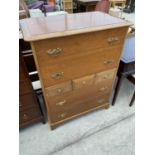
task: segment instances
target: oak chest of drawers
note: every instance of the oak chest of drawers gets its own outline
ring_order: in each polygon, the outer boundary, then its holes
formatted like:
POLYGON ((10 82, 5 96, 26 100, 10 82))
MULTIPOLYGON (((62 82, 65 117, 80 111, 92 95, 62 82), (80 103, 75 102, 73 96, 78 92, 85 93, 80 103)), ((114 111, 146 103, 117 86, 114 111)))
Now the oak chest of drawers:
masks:
POLYGON ((41 82, 48 112, 49 126, 54 127, 66 121, 100 108, 109 108, 109 98, 111 94, 113 84, 116 74, 124 41, 128 28, 132 24, 128 22, 108 15, 100 12, 90 12, 88 13, 82 13, 40 18, 26 19, 20 21, 22 32, 25 40, 30 42, 41 82))

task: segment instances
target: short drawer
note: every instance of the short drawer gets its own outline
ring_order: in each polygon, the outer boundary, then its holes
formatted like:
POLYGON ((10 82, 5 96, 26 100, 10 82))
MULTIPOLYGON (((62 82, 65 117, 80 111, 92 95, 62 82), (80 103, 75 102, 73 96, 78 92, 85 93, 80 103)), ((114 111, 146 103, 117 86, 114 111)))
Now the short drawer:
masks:
POLYGON ((116 73, 116 68, 102 72, 96 74, 95 79, 95 84, 96 84, 107 81, 108 83, 108 81, 112 82, 112 80, 113 80, 116 73))
POLYGON ((41 113, 38 108, 32 108, 21 112, 20 110, 19 115, 19 121, 20 123, 24 123, 34 119, 41 116, 41 113))
POLYGON ((59 95, 63 95, 65 93, 72 91, 72 84, 70 80, 69 82, 67 82, 59 84, 46 88, 45 89, 46 96, 50 97, 59 95))
POLYGON ((108 95, 98 95, 91 97, 87 98, 87 100, 75 101, 71 103, 70 102, 70 106, 64 108, 58 109, 54 109, 52 110, 51 108, 51 121, 54 122, 60 121, 76 115, 78 115, 83 112, 88 111, 95 108, 103 105, 107 103, 108 103, 109 97, 108 95))
POLYGON ((19 83, 19 94, 25 94, 33 91, 32 87, 28 80, 26 80, 19 83))
POLYGON ((36 101, 37 102, 36 98, 33 93, 27 93, 29 94, 21 95, 19 97, 19 107, 20 111, 24 110, 28 108, 37 106, 37 105, 36 101))
POLYGON ((84 87, 86 87, 90 85, 94 84, 94 79, 95 75, 88 75, 90 76, 86 76, 78 79, 73 80, 73 88, 74 90, 82 88, 81 89, 84 87))

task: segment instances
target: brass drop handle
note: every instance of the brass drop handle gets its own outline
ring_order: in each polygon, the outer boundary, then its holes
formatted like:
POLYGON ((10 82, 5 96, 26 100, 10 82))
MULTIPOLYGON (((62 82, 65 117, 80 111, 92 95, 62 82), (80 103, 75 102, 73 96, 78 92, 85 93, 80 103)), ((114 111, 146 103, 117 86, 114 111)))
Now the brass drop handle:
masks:
POLYGON ((101 99, 97 101, 97 103, 102 104, 104 101, 104 99, 101 99))
POLYGON ((28 119, 28 115, 26 114, 24 114, 23 117, 25 120, 28 119))
POLYGON ((107 88, 108 87, 104 87, 100 88, 100 91, 104 92, 107 88))
POLYGON ((107 40, 109 44, 111 44, 119 40, 119 38, 117 37, 109 37, 107 40))
POLYGON ((109 79, 110 77, 110 75, 107 75, 103 76, 103 79, 109 79))
POLYGON ((62 49, 60 48, 57 48, 53 49, 49 49, 47 52, 48 55, 51 56, 55 57, 60 55, 62 53, 62 49))
POLYGON ((66 102, 66 100, 64 100, 55 104, 58 106, 63 106, 66 102))
POLYGON ((59 92, 57 93, 62 93, 63 91, 63 90, 59 88, 57 91, 59 92))
POLYGON ((105 60, 104 63, 106 65, 112 64, 114 61, 115 60, 105 60))
POLYGON ((58 118, 64 118, 67 114, 68 113, 63 113, 59 115, 58 114, 58 118))
POLYGON ((51 75, 53 79, 56 79, 57 80, 63 77, 64 73, 65 72, 57 72, 55 73, 54 73, 51 75))
POLYGON ((86 81, 82 81, 82 84, 85 85, 86 83, 86 81))

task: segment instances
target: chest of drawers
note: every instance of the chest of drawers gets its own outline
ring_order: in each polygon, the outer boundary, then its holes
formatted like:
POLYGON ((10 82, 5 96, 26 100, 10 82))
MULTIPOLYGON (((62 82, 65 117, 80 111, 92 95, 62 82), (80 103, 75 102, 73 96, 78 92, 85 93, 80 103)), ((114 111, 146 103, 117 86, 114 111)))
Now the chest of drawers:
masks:
POLYGON ((22 32, 25 40, 30 42, 41 82, 47 108, 50 127, 55 127, 60 124, 76 117, 101 108, 109 108, 109 98, 111 94, 113 84, 116 74, 124 41, 128 28, 132 24, 128 22, 108 15, 100 12, 91 12, 87 13, 82 13, 40 18, 26 19, 20 21, 22 32))
POLYGON ((29 78, 28 74, 24 61, 22 54, 21 56, 21 52, 20 50, 19 63, 19 127, 22 128, 27 126, 28 125, 32 124, 36 122, 42 121, 43 123, 44 119, 39 106, 38 103, 36 95, 34 93, 31 82, 29 78))

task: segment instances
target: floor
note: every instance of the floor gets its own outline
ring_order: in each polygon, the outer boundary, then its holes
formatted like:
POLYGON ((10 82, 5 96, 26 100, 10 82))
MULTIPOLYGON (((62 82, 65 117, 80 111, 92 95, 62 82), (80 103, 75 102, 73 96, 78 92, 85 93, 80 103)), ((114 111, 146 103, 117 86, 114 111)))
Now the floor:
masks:
MULTIPOLYGON (((135 118, 135 109, 134 104, 131 108, 128 105, 134 90, 134 86, 129 82, 123 78, 121 87, 115 106, 111 106, 108 110, 99 110, 94 112, 78 118, 60 126, 54 130, 50 130, 48 123, 45 124, 39 123, 21 130, 19 134, 20 135, 19 144, 20 150, 20 155, 134 155, 135 130, 134 129, 135 122, 134 116, 135 118)), ((128 20, 134 22, 134 13, 131 14, 123 13, 123 17, 128 20)))
POLYGON ((134 90, 134 86, 129 82, 125 79, 123 79, 121 88, 115 106, 111 106, 108 110, 99 110, 90 114, 86 115, 64 124, 60 126, 54 130, 50 130, 50 128, 46 122, 46 124, 38 123, 22 130, 20 130, 20 155, 80 155, 118 155, 134 155, 134 104, 131 108, 128 105, 134 90))

